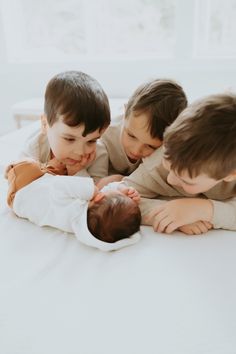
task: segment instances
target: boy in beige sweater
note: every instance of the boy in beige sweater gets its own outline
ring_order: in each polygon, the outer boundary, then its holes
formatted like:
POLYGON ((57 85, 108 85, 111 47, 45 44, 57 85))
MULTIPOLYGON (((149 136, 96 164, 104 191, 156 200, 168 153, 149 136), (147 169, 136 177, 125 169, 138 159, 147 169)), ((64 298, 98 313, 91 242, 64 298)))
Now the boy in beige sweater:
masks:
POLYGON ((181 86, 172 80, 164 80, 156 79, 143 84, 139 86, 130 98, 125 108, 125 114, 115 119, 103 135, 101 139, 106 148, 109 159, 109 175, 114 174, 128 175, 136 169, 144 158, 152 154, 155 150, 161 146, 163 139, 163 134, 166 128, 175 120, 178 115, 187 105, 187 98, 181 86))
POLYGON ((165 199, 169 201, 151 200, 143 200, 142 209, 143 219, 146 224, 153 225, 154 231, 170 233, 178 229, 188 234, 199 234, 206 231, 212 227, 216 229, 220 228, 231 230, 236 230, 236 94, 219 94, 204 98, 192 104, 182 112, 172 125, 165 132, 163 149, 159 149, 147 158, 143 162, 130 176, 124 179, 124 183, 135 188, 144 198, 156 198, 165 199))

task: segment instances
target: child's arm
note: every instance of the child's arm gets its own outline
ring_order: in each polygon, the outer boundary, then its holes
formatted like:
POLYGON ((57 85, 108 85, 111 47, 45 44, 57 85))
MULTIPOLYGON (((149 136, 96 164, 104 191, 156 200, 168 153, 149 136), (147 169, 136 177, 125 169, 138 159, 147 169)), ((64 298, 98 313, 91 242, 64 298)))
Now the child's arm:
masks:
POLYGON ((212 222, 215 229, 219 229, 219 228, 228 230, 232 230, 235 231, 236 229, 236 197, 232 197, 234 198, 227 199, 226 201, 221 201, 211 200, 213 207, 214 210, 212 222))
POLYGON ((151 221, 155 231, 160 232, 170 233, 185 225, 191 224, 197 222, 201 220, 209 222, 212 222, 213 214, 213 204, 210 200, 206 199, 194 198, 185 198, 183 199, 172 200, 154 208, 151 213, 149 213, 148 217, 151 221))
POLYGON ((97 189, 101 189, 110 183, 115 182, 120 182, 123 178, 125 176, 117 174, 115 175, 113 175, 102 178, 96 183, 96 186, 99 188, 97 189))
POLYGON ((90 177, 92 177, 95 183, 96 183, 102 178, 107 176, 108 174, 109 159, 108 154, 106 148, 102 142, 98 141, 97 143, 96 152, 96 157, 94 161, 92 161, 87 168, 87 171, 90 177))
POLYGON ((126 185, 134 187, 140 194, 144 198, 156 198, 161 195, 162 196, 177 196, 181 194, 172 188, 166 181, 167 176, 167 172, 162 164, 162 149, 160 148, 155 151, 149 156, 143 159, 143 161, 135 171, 131 174, 123 179, 123 180, 126 185))

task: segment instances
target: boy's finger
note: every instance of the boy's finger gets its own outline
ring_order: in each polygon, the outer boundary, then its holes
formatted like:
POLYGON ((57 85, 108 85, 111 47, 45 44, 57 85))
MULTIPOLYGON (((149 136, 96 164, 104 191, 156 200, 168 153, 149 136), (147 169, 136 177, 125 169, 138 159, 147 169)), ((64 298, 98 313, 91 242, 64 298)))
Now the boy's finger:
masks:
POLYGON ((163 206, 157 206, 159 207, 155 207, 151 212, 147 214, 146 219, 147 217, 147 221, 149 221, 159 214, 163 209, 163 206))

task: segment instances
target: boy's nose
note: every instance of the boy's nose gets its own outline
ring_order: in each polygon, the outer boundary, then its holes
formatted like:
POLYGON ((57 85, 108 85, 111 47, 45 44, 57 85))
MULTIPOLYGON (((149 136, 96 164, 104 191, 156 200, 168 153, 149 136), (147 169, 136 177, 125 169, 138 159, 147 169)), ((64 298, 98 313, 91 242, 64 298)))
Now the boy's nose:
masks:
POLYGON ((143 147, 140 145, 135 145, 133 151, 134 154, 138 156, 141 156, 142 155, 143 147))

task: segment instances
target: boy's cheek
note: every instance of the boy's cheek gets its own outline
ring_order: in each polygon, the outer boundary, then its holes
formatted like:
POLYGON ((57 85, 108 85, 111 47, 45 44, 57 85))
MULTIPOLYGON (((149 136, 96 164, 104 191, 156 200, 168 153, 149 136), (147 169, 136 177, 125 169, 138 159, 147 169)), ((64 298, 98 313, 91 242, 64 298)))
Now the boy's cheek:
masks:
POLYGON ((179 186, 180 186, 180 184, 176 178, 170 173, 169 173, 167 177, 167 181, 170 185, 179 186))

